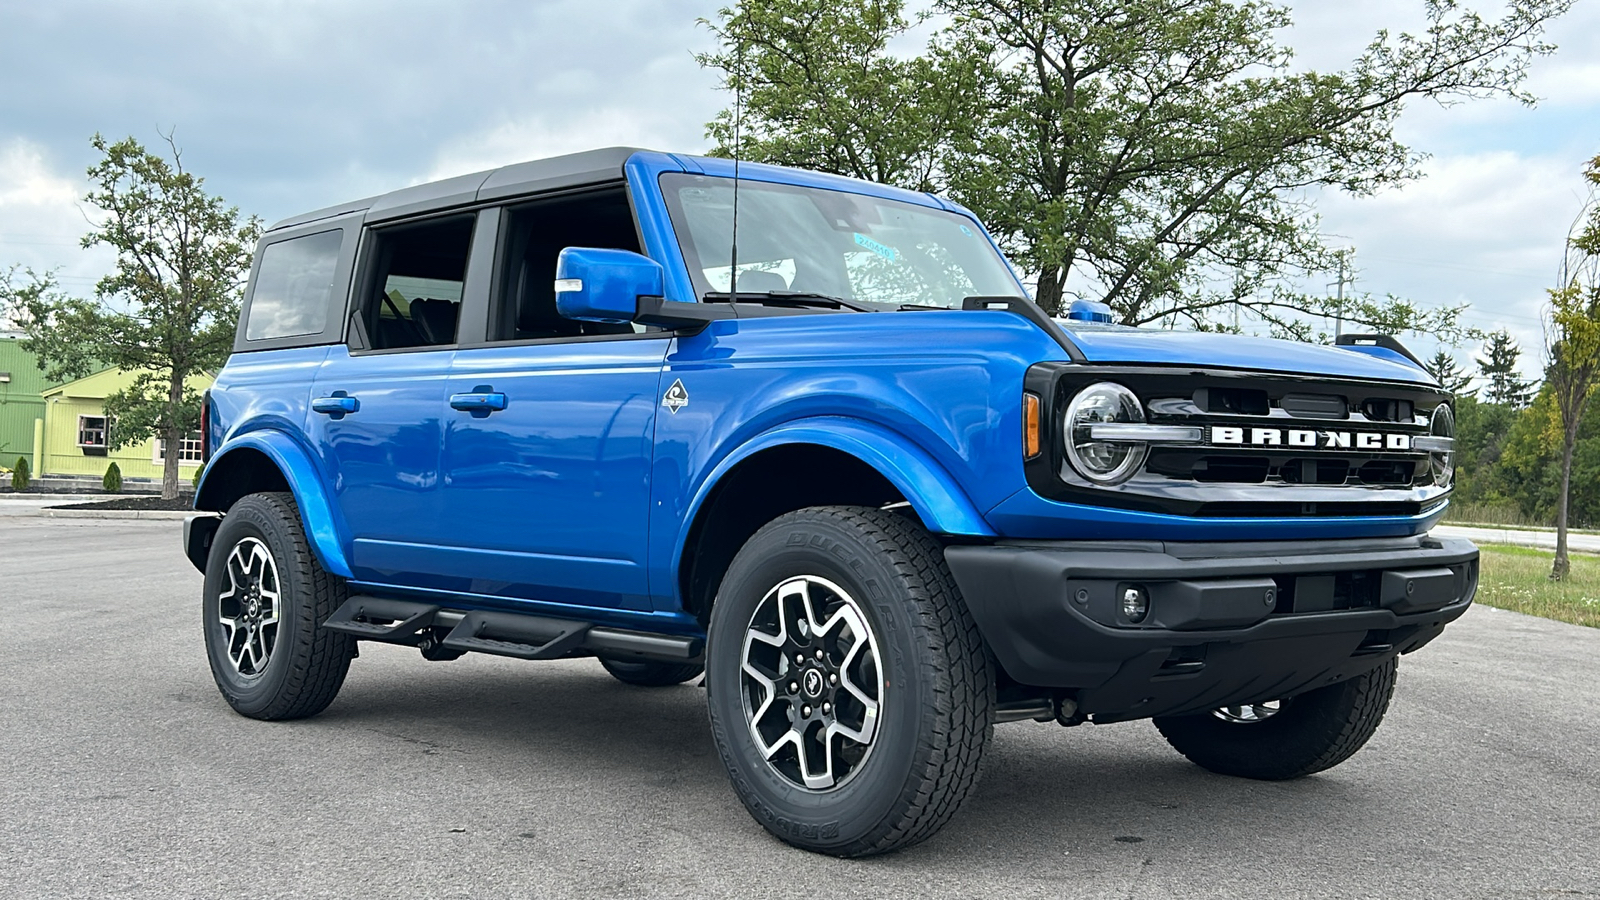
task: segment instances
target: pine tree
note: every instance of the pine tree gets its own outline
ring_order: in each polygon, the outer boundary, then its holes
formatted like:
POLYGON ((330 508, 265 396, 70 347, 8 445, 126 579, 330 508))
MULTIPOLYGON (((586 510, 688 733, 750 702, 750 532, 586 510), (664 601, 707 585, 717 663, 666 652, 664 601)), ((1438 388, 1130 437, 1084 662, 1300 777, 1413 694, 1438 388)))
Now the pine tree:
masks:
POLYGON ((1423 366, 1440 386, 1453 395, 1466 395, 1474 377, 1465 371, 1452 354, 1442 348, 1423 366))
POLYGON ((1519 409, 1528 407, 1534 395, 1534 382, 1521 378, 1517 369, 1517 362, 1521 352, 1515 341, 1504 329, 1491 333, 1483 351, 1483 357, 1476 360, 1482 376, 1487 382, 1484 392, 1486 401, 1519 409))

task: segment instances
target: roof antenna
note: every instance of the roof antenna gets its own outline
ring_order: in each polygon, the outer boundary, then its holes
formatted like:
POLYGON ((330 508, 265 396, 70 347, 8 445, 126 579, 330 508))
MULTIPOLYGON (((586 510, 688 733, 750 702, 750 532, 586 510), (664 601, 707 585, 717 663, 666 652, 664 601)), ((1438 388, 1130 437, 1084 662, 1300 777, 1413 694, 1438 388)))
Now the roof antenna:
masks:
POLYGON ((742 112, 743 64, 743 47, 742 42, 736 47, 735 60, 736 81, 735 86, 735 117, 733 125, 733 178, 732 219, 731 234, 729 304, 736 318, 738 301, 737 284, 738 271, 737 246, 740 151, 742 112))

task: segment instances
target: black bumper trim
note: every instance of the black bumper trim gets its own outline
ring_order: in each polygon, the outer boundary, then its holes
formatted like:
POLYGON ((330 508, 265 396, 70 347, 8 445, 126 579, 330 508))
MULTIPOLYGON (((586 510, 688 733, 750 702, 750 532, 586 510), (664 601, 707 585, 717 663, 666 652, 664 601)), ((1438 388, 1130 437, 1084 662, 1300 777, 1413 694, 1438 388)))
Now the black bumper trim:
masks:
POLYGON ((1103 720, 1183 713, 1237 702, 1286 696, 1359 674, 1395 655, 1421 647, 1467 609, 1477 588, 1477 550, 1470 542, 1419 536, 1368 540, 1222 543, 1027 541, 948 546, 945 556, 974 618, 1008 676, 1023 684, 1076 691, 1081 710, 1103 720), (1132 583, 1146 587, 1150 598, 1150 614, 1136 625, 1121 615, 1119 591, 1132 583), (1292 595, 1296 584, 1302 585, 1299 610, 1292 595), (1335 598, 1334 583, 1344 584, 1345 593, 1335 598))

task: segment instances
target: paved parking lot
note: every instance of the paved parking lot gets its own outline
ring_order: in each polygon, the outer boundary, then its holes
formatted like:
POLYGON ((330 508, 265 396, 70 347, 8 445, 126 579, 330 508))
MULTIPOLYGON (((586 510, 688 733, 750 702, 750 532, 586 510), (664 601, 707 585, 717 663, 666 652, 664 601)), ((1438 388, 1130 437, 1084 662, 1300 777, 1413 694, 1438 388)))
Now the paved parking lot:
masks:
POLYGON ((257 723, 232 714, 212 687, 198 628, 199 576, 178 553, 177 522, 0 519, 0 897, 808 897, 1491 897, 1600 896, 1600 632, 1479 607, 1423 652, 1406 658, 1390 718, 1367 749, 1337 770, 1290 784, 1251 783, 1207 774, 1171 752, 1147 723, 1069 729, 1028 723, 1000 727, 980 791, 948 829, 927 844, 887 858, 849 862, 806 855, 770 839, 738 805, 709 743, 701 691, 691 686, 651 691, 616 684, 594 662, 528 663, 475 656, 432 664, 405 649, 365 645, 340 698, 322 716, 298 723, 257 723))

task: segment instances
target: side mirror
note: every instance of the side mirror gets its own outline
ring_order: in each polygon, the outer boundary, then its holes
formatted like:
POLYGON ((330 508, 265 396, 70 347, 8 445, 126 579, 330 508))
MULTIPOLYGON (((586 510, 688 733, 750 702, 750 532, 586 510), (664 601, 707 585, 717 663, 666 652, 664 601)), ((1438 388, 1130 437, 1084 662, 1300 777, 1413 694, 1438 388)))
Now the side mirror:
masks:
POLYGON ((664 272, 660 264, 638 253, 613 249, 567 247, 560 252, 556 268, 555 292, 557 309, 561 316, 570 319, 611 323, 632 322, 639 313, 639 297, 660 297, 664 290, 664 272))

